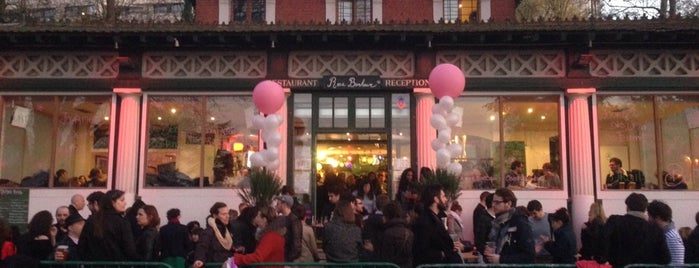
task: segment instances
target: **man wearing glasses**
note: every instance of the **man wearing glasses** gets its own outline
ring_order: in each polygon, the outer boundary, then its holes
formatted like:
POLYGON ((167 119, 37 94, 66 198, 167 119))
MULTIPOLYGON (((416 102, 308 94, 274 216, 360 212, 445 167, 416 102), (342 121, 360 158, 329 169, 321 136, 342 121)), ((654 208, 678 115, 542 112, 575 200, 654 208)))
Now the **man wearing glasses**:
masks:
POLYGON ((488 262, 496 264, 501 263, 534 263, 535 257, 535 248, 532 236, 532 230, 529 224, 527 215, 520 213, 515 209, 517 200, 513 192, 507 188, 500 188, 495 191, 492 203, 496 218, 493 223, 489 242, 486 242, 485 256, 488 262))

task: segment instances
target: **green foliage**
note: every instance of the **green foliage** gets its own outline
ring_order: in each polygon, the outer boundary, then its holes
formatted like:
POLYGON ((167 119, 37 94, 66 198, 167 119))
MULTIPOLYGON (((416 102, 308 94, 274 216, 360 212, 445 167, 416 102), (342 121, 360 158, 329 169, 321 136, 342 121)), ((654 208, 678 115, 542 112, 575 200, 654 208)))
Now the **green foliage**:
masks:
POLYGON ((461 194, 459 186, 460 179, 455 175, 448 172, 444 169, 436 169, 438 170, 429 173, 424 176, 421 181, 419 181, 416 187, 420 194, 427 186, 434 185, 441 185, 444 189, 445 194, 449 200, 456 200, 461 194))
POLYGON ((267 206, 271 205, 274 196, 278 195, 282 187, 281 179, 274 172, 264 169, 256 168, 251 170, 250 175, 250 188, 244 188, 238 189, 238 193, 242 200, 254 206, 267 206))

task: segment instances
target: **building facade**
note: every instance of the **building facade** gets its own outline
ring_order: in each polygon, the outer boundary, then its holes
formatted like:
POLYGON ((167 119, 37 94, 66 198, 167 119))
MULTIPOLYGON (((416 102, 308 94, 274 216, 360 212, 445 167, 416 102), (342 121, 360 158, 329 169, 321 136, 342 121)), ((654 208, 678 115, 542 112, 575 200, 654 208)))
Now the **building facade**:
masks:
POLYGON ((444 140, 463 147, 452 161, 462 166, 459 200, 466 209, 476 206, 480 192, 511 184, 505 178, 514 160, 520 161, 525 180, 513 185, 521 204, 537 198, 548 212, 564 206, 572 209, 577 230, 587 218, 588 205, 601 198, 609 214, 625 212, 624 199, 632 190, 669 203, 676 212, 677 226, 693 226, 699 174, 699 118, 699 58, 697 26, 692 19, 538 21, 513 23, 514 1, 385 0, 267 1, 196 1, 197 24, 16 24, 0 26, 0 174, 4 187, 30 188, 29 215, 68 202, 71 194, 110 189, 125 190, 131 199, 137 196, 163 210, 178 206, 183 212, 183 220, 203 220, 212 202, 223 201, 234 207, 240 200, 236 189, 250 164, 250 155, 266 147, 253 119, 258 113, 252 101, 252 89, 260 80, 275 80, 285 89, 287 101, 277 113, 281 116, 278 175, 300 195, 308 194, 312 200, 328 171, 360 176, 373 172, 384 182, 380 187, 393 196, 401 173, 408 168, 435 167, 437 157, 432 142, 439 137, 431 119, 436 101, 429 88, 428 75, 437 64, 450 63, 460 67, 466 78, 465 92, 454 100, 454 126, 444 140), (607 179, 610 158, 619 158, 637 185, 619 185, 607 179))

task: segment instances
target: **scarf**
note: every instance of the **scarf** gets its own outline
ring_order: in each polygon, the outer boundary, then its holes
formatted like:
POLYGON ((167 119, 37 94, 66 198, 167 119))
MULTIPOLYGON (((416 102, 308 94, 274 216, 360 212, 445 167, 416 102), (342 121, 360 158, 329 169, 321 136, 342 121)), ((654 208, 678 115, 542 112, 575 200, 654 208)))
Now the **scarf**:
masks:
POLYGON ((229 250, 231 249, 233 245, 233 241, 230 232, 228 232, 224 226, 225 236, 226 237, 222 236, 221 232, 217 226, 216 221, 213 217, 211 217, 207 219, 207 221, 208 226, 212 229, 218 241, 224 249, 229 250))
POLYGON ((489 241, 496 241, 496 253, 500 252, 501 248, 505 241, 500 241, 501 228, 505 226, 505 223, 509 221, 515 212, 515 208, 511 208, 508 212, 503 213, 499 215, 492 221, 492 225, 491 230, 489 236, 489 241))
POLYGON ((449 210, 448 214, 453 218, 460 228, 463 228, 463 223, 461 217, 457 212, 449 210))

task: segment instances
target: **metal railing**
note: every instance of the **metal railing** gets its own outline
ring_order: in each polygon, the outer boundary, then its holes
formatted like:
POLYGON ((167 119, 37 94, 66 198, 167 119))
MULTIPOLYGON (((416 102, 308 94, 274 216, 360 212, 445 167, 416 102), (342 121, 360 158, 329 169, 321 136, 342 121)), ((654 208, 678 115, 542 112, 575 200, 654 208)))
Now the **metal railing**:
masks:
POLYGON ((513 267, 536 268, 573 268, 577 266, 574 264, 561 264, 543 263, 521 264, 489 264, 469 263, 464 264, 425 264, 417 266, 417 268, 429 268, 436 267, 434 268, 453 267, 487 267, 491 268, 508 267, 513 267))
POLYGON ((665 265, 651 264, 630 264, 625 266, 625 268, 660 268, 689 267, 699 267, 699 264, 669 264, 665 265))
MULTIPOLYGON (((381 262, 365 262, 343 263, 314 262, 283 262, 281 263, 258 263, 241 266, 239 267, 350 267, 373 268, 400 268, 399 266, 393 263, 381 262)), ((208 263, 204 266, 207 268, 220 268, 223 263, 208 263)))
POLYGON ((142 268, 174 268, 167 263, 159 262, 119 262, 97 261, 66 261, 62 262, 50 261, 40 261, 40 268, 142 268))

